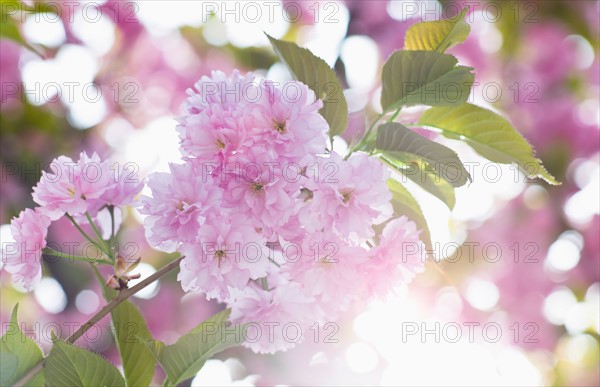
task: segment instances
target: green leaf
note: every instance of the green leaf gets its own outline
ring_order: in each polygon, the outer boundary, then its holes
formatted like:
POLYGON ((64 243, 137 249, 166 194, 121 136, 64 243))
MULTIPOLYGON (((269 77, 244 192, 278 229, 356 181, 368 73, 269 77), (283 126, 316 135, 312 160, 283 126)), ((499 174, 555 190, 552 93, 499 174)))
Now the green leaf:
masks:
MULTIPOLYGON (((1 385, 11 385, 21 378, 34 366, 38 363, 43 360, 43 354, 39 346, 20 329, 17 317, 18 303, 12 311, 11 318, 6 332, 0 339, 0 359, 2 363, 1 368, 2 372, 0 376, 1 385)), ((44 380, 37 377, 27 385, 38 385, 43 386, 44 380)))
POLYGON ((468 9, 465 7, 460 14, 451 19, 417 23, 410 27, 406 34, 404 46, 405 50, 423 50, 443 52, 447 49, 455 45, 465 41, 470 31, 470 26, 464 19, 468 9))
MULTIPOLYGON (((4 38, 9 39, 26 48, 41 57, 43 55, 35 48, 28 43, 22 36, 18 26, 21 23, 11 15, 14 13, 24 11, 31 12, 35 11, 35 7, 31 7, 19 1, 9 0, 2 0, 0 3, 0 18, 2 22, 0 29, 0 38, 4 38)), ((43 4, 42 2, 37 4, 43 4)))
POLYGON ((306 48, 302 48, 294 43, 275 39, 267 35, 274 50, 281 60, 289 69, 295 79, 304 83, 323 101, 323 107, 320 112, 330 126, 330 137, 341 134, 346 130, 348 121, 348 110, 347 103, 343 94, 343 88, 333 69, 330 68, 325 61, 315 55, 306 48))
POLYGON ((18 358, 14 354, 7 352, 0 352, 0 384, 2 386, 11 384, 10 380, 11 381, 18 367, 18 358))
POLYGON ((386 159, 386 163, 417 184, 425 190, 439 199, 451 210, 455 207, 455 192, 453 187, 445 180, 436 175, 434 170, 429 164, 422 160, 414 160, 409 162, 405 162, 392 158, 388 155, 386 159))
POLYGON ((127 299, 111 312, 113 325, 127 385, 132 386, 148 385, 151 383, 155 370, 156 361, 152 353, 145 344, 146 340, 151 340, 152 336, 143 317, 137 307, 127 299))
POLYGON ((417 228, 422 230, 420 238, 425 244, 427 250, 433 251, 429 228, 427 222, 417 201, 406 189, 401 183, 394 179, 388 179, 387 185, 392 194, 392 205, 394 209, 394 217, 404 215, 417 224, 417 228))
POLYGON ((477 153, 493 162, 502 163, 516 163, 528 178, 540 178, 554 185, 561 184, 545 169, 540 160, 536 158, 532 147, 512 126, 505 118, 487 109, 467 103, 454 108, 442 107, 437 107, 426 110, 419 120, 419 124, 442 130, 442 134, 449 138, 462 140, 471 146, 477 153))
POLYGON ((381 104, 384 112, 396 110, 403 106, 420 105, 436 106, 457 105, 467 102, 474 79, 472 68, 457 65, 458 61, 454 56, 432 51, 394 51, 384 65, 382 72, 382 85, 381 104))
POLYGON ((226 329, 230 309, 225 310, 216 314, 180 338, 175 344, 167 345, 159 341, 149 340, 146 344, 167 375, 166 385, 175 385, 187 379, 194 377, 208 359, 217 353, 241 343, 244 339, 244 329, 239 327, 226 329))
MULTIPOLYGON (((111 317, 116 340, 122 363, 126 381, 128 386, 149 385, 155 372, 156 361, 153 354, 145 344, 148 340, 152 340, 152 336, 148 328, 144 318, 137 307, 130 300, 125 300, 111 312, 111 317)), ((117 292, 105 286, 102 287, 105 300, 109 301, 117 295, 117 292)), ((95 271, 99 282, 103 284, 104 280, 99 272, 95 271)))
POLYGON ((395 122, 388 122, 379 127, 375 146, 378 150, 382 151, 384 155, 404 163, 413 163, 417 167, 426 166, 430 167, 424 173, 430 172, 447 181, 451 186, 456 187, 462 186, 470 179, 470 175, 466 170, 455 152, 449 148, 428 139, 395 122))
POLYGON ((98 355, 93 353, 61 341, 56 341, 46 361, 45 369, 45 375, 48 386, 125 386, 125 382, 117 368, 98 355))

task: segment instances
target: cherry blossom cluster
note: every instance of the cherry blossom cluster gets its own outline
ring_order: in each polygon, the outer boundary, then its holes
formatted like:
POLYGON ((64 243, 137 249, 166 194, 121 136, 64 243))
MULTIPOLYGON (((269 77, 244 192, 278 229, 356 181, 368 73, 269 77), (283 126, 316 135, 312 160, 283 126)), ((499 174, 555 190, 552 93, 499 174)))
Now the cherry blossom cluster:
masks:
POLYGON ((59 157, 50 163, 51 172, 43 171, 40 180, 33 190, 33 199, 39 206, 33 209, 24 209, 11 223, 12 242, 3 244, 2 260, 4 269, 12 275, 13 281, 20 282, 25 289, 30 290, 38 283, 42 275, 42 255, 47 245, 48 230, 52 222, 66 216, 79 226, 91 221, 99 225, 103 238, 107 239, 120 225, 122 206, 135 204, 135 199, 144 186, 142 180, 125 166, 102 159, 95 153, 90 157, 83 151, 77 161, 64 156, 59 157))
POLYGON ((146 238, 153 247, 166 252, 178 252, 183 256, 178 277, 184 291, 199 291, 231 308, 230 321, 247 328, 246 345, 258 352, 273 352, 290 348, 299 340, 287 341, 285 329, 289 324, 305 329, 315 324, 333 321, 352 305, 384 296, 398 284, 408 283, 423 267, 421 243, 416 225, 405 217, 392 219, 391 194, 385 182, 390 178, 390 171, 374 157, 358 151, 345 157, 328 148, 328 124, 318 112, 324 105, 307 86, 299 82, 291 82, 282 87, 265 80, 259 80, 251 73, 243 75, 236 71, 230 76, 217 72, 203 78, 190 90, 177 129, 181 141, 182 163, 170 164, 170 173, 153 173, 148 178, 149 196, 137 197, 145 185, 128 167, 82 153, 78 161, 62 156, 54 160, 33 191, 33 199, 40 207, 25 210, 10 224, 14 241, 3 252, 3 267, 28 290, 42 278, 41 258, 43 253, 61 254, 48 248, 46 240, 51 223, 66 215, 84 235, 80 225, 90 224, 109 263, 118 261, 116 254, 100 244, 113 237, 120 223, 122 206, 137 206, 144 219, 146 238))
POLYGON ((145 217, 146 237, 153 247, 168 252, 178 251, 184 256, 178 277, 184 290, 203 292, 208 299, 215 299, 231 308, 230 322, 246 324, 248 339, 245 344, 257 352, 273 352, 291 347, 294 343, 284 337, 286 323, 305 328, 316 322, 333 321, 351 305, 385 295, 396 285, 410 281, 423 267, 422 255, 403 256, 404 246, 421 244, 415 224, 404 217, 392 219, 391 193, 385 184, 391 173, 378 159, 358 151, 345 158, 328 148, 328 124, 318 112, 324 105, 307 86, 299 82, 291 82, 282 87, 249 73, 244 76, 236 71, 230 77, 218 71, 203 78, 190 89, 178 127, 183 163, 170 165, 170 173, 156 173, 149 176, 148 183, 151 193, 142 197, 140 211, 145 217))

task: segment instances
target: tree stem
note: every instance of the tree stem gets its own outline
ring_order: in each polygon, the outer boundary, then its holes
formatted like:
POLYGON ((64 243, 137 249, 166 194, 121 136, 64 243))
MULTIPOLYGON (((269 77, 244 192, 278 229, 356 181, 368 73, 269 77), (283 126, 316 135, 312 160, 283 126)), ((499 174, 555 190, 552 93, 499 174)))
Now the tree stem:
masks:
POLYGON ((384 112, 377 116, 365 133, 362 139, 354 146, 353 146, 343 160, 347 160, 354 151, 356 151, 360 150, 365 143, 369 140, 371 132, 379 121, 384 117, 386 113, 384 112))
POLYGON ((106 249, 107 255, 108 253, 109 258, 114 261, 114 258, 112 254, 110 246, 104 240, 101 233, 100 233, 89 213, 86 210, 85 214, 87 219, 93 230, 95 234, 98 239, 99 243, 103 245, 106 249))
MULTIPOLYGON (((121 303, 131 296, 138 292, 176 268, 184 257, 182 256, 163 267, 153 274, 140 282, 131 288, 122 290, 108 303, 85 323, 76 331, 71 336, 66 339, 66 342, 72 344, 84 334, 88 330, 121 303)), ((33 367, 19 380, 13 385, 18 386, 23 386, 39 372, 43 369, 45 362, 45 358, 33 367)))
POLYGON ((401 108, 398 108, 395 112, 388 120, 388 122, 393 122, 400 112, 401 110, 401 108))
POLYGON ((86 239, 95 246, 103 253, 108 256, 109 256, 108 252, 104 250, 104 248, 85 233, 83 230, 75 220, 69 213, 65 213, 65 215, 72 223, 76 228, 85 238, 86 239))
POLYGON ((80 256, 68 254, 63 253, 47 247, 43 251, 44 254, 52 255, 54 256, 71 260, 88 262, 91 263, 96 263, 107 264, 112 265, 112 262, 107 260, 101 259, 97 259, 80 256))
POLYGON ((112 253, 113 263, 117 254, 115 250, 115 225, 114 210, 114 206, 109 204, 108 209, 111 219, 111 234, 109 242, 110 248, 110 252, 112 253))

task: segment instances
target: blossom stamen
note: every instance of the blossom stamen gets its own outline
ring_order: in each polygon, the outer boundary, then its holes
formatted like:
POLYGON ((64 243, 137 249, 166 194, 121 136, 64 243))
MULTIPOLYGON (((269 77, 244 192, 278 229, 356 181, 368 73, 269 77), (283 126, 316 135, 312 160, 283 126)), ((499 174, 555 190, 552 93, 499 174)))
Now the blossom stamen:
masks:
POLYGON ((221 262, 224 262, 226 259, 226 255, 224 251, 223 250, 219 250, 215 252, 215 257, 217 260, 217 267, 220 268, 221 266, 221 262))
POLYGON ((273 120, 274 127, 276 131, 280 133, 284 133, 286 130, 286 123, 281 121, 273 120))
POLYGON ((263 184, 259 182, 256 182, 252 184, 251 187, 254 192, 259 192, 263 191, 264 187, 264 185, 263 184))
POLYGON ((350 201, 352 197, 352 192, 353 194, 354 190, 349 190, 351 191, 341 192, 340 193, 342 196, 342 201, 345 205, 346 204, 350 201))

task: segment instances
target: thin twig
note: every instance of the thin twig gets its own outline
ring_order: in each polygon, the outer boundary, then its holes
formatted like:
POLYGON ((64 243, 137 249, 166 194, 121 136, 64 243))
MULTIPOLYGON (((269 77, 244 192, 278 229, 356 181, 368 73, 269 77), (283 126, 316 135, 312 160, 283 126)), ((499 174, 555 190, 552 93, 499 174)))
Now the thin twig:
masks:
POLYGON ((385 116, 386 112, 383 112, 377 116, 365 133, 362 138, 357 144, 353 146, 344 158, 344 160, 347 160, 354 151, 357 151, 361 149, 370 138, 370 135, 372 131, 375 127, 378 122, 385 116))
POLYGON ((183 257, 181 257, 166 265, 156 272, 131 288, 122 290, 107 304, 68 338, 66 341, 72 344, 78 339, 92 326, 101 320, 106 315, 122 302, 131 296, 144 288, 178 266, 183 257))
MULTIPOLYGON (((117 306, 131 296, 143 289, 163 276, 178 266, 181 260, 185 257, 181 256, 163 267, 153 274, 140 282, 131 288, 122 290, 107 304, 76 331, 71 336, 66 339, 66 342, 72 344, 84 334, 85 332, 113 310, 117 306)), ((45 358, 33 367, 20 379, 13 386, 23 386, 39 372, 43 369, 45 362, 45 358)))
POLYGON ((96 263, 107 264, 112 265, 112 262, 107 260, 101 259, 97 259, 86 257, 69 254, 67 254, 60 252, 48 247, 43 249, 43 253, 48 255, 52 255, 57 257, 64 258, 74 261, 82 261, 92 263, 96 263))
POLYGON ((109 256, 108 252, 104 250, 104 249, 100 244, 93 240, 87 235, 75 220, 69 213, 65 213, 65 215, 72 223, 81 234, 91 243, 95 246, 103 253, 108 256, 109 256))
POLYGON ((103 238, 102 235, 96 226, 94 222, 89 213, 86 210, 85 214, 87 219, 93 230, 95 234, 98 239, 99 243, 103 245, 107 249, 107 253, 110 259, 114 261, 110 247, 103 238))
POLYGON ((114 207, 115 206, 111 205, 107 207, 110 214, 111 220, 111 230, 110 243, 109 241, 110 247, 110 251, 112 254, 113 262, 115 259, 116 254, 115 243, 115 224, 114 211, 114 207))

